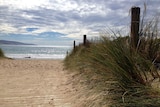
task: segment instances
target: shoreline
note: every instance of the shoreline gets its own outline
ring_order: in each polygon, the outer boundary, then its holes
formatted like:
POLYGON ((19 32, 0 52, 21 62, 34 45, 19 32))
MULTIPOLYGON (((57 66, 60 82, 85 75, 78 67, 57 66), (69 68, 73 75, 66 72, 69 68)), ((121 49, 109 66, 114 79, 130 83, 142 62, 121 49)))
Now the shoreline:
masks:
POLYGON ((5 58, 8 59, 19 59, 17 60, 25 59, 23 60, 27 59, 26 60, 32 59, 30 60, 44 60, 42 59, 47 60, 64 60, 65 58, 66 57, 62 58, 38 58, 28 57, 18 58, 14 58, 6 56, 5 58))
POLYGON ((5 58, 0 58, 0 60, 6 60, 4 59, 9 60, 58 60, 62 61, 66 58, 34 58, 28 57, 20 58, 16 58, 4 57, 5 58))
POLYGON ((48 58, 10 58, 13 60, 52 60, 59 61, 63 61, 65 59, 58 59, 52 58, 54 59, 48 58))
POLYGON ((41 59, 64 59, 66 56, 67 51, 71 50, 70 47, 71 46, 48 46, 50 45, 42 46, 33 46, 33 47, 29 45, 29 46, 18 45, 18 46, 2 45, 4 46, 0 46, 0 47, 3 51, 5 56, 10 58, 17 59, 21 58, 24 59, 22 58, 30 59, 28 58, 41 59))

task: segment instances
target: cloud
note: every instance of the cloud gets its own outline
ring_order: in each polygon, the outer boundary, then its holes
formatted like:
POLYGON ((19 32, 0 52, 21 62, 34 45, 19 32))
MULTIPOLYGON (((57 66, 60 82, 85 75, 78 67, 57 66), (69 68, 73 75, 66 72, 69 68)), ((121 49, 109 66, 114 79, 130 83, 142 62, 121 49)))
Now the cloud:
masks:
POLYGON ((23 9, 21 10, 30 9, 38 9, 39 6, 44 6, 49 4, 49 0, 6 0, 8 1, 4 0, 1 0, 0 5, 4 6, 8 6, 12 9, 23 9))
POLYGON ((130 20, 130 13, 129 11, 132 6, 138 6, 142 8, 142 12, 144 7, 143 5, 145 1, 147 5, 147 9, 148 17, 153 16, 156 14, 160 14, 159 7, 160 1, 156 0, 152 1, 153 0, 136 0, 132 1, 126 0, 74 0, 6 0, 1 0, 0 3, 0 33, 6 34, 7 35, 18 34, 22 36, 31 35, 41 38, 43 33, 52 32, 57 32, 64 35, 59 36, 63 39, 62 40, 66 37, 74 39, 81 39, 84 34, 91 36, 95 36, 99 35, 98 33, 104 29, 109 28, 113 28, 124 29, 129 32, 130 20))
POLYGON ((9 33, 11 33, 17 32, 17 29, 11 25, 10 24, 2 23, 0 25, 0 32, 2 33, 6 33, 7 31, 7 35, 9 33))

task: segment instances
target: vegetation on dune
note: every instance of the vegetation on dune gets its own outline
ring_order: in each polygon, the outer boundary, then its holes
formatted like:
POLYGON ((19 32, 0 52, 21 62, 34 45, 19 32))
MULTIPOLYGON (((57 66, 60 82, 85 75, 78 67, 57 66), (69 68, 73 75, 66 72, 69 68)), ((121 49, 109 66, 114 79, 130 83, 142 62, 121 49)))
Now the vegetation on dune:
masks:
POLYGON ((0 51, 0 58, 5 57, 3 52, 1 48, 0 51))
MULTIPOLYGON (((140 38, 136 49, 133 49, 130 44, 130 37, 123 37, 119 36, 114 38, 114 39, 103 36, 98 40, 88 43, 87 47, 82 45, 77 46, 66 58, 64 62, 67 69, 74 71, 78 71, 86 81, 85 85, 86 84, 93 89, 97 90, 97 94, 101 92, 101 102, 99 99, 98 106, 100 107, 103 105, 104 107, 109 105, 112 107, 158 107, 160 104, 160 88, 159 90, 160 85, 159 81, 157 81, 160 77, 158 69, 155 65, 159 62, 159 58, 158 54, 160 51, 160 40, 158 37, 159 35, 155 29, 155 25, 157 25, 157 23, 144 27, 140 33, 140 38)), ((93 105, 97 101, 95 100, 89 103, 93 105)))

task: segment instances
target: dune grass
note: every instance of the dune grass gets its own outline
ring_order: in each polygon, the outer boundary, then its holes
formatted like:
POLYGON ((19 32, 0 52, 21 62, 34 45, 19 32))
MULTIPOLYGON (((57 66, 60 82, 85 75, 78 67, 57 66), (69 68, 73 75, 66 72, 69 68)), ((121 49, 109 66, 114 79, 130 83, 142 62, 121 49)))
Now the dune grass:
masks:
POLYGON ((4 58, 5 56, 1 48, 0 50, 0 58, 4 58))
POLYGON ((160 104, 160 82, 157 81, 160 77, 158 69, 155 67, 155 63, 158 62, 157 55, 160 51, 160 39, 157 37, 159 36, 156 30, 151 29, 155 26, 151 26, 149 27, 144 27, 141 33, 138 45, 136 49, 132 49, 130 42, 130 37, 123 37, 119 36, 112 38, 108 38, 104 36, 98 40, 90 42, 87 46, 80 45, 75 48, 66 58, 64 62, 67 69, 78 72, 82 77, 82 78, 86 80, 86 84, 88 85, 89 89, 96 90, 97 94, 101 92, 101 101, 98 96, 96 100, 88 102, 92 105, 98 102, 98 105, 92 107, 102 107, 102 104, 104 107, 108 106, 115 107, 158 107, 160 104), (157 84, 156 86, 153 84, 157 84))

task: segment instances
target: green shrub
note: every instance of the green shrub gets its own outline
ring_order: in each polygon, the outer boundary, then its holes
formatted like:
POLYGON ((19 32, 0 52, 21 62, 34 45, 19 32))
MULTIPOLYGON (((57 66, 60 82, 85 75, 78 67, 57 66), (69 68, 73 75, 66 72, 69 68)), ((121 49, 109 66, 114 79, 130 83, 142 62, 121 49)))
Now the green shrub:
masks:
POLYGON ((4 54, 1 48, 0 50, 0 57, 4 57, 4 54))
POLYGON ((159 101, 160 97, 159 91, 154 90, 151 85, 154 80, 159 77, 158 73, 154 66, 152 62, 153 58, 152 55, 154 55, 159 49, 159 47, 152 47, 153 51, 151 50, 144 53, 144 49, 143 45, 148 45, 148 47, 156 46, 152 44, 158 44, 157 43, 157 39, 152 39, 152 43, 151 43, 149 39, 147 39, 144 41, 139 45, 139 49, 136 51, 131 51, 130 45, 127 38, 119 37, 113 40, 110 39, 105 37, 103 37, 99 40, 98 44, 97 42, 90 44, 89 48, 84 47, 83 45, 77 46, 75 50, 65 59, 65 63, 68 68, 71 68, 82 72, 84 75, 87 81, 90 81, 88 85, 92 85, 93 87, 97 87, 97 89, 104 90, 109 92, 109 95, 103 97, 108 100, 108 96, 110 96, 109 100, 112 101, 111 106, 116 107, 119 105, 119 107, 122 106, 132 107, 133 106, 139 107, 140 106, 144 107, 151 106, 151 105, 156 106, 160 105, 159 101), (95 81, 93 81, 92 77, 94 77, 96 76, 99 78, 95 81), (97 81, 99 82, 97 85, 97 81))
POLYGON ((65 66, 69 69, 71 69, 82 73, 88 83, 87 85, 90 87, 96 87, 97 92, 107 92, 106 96, 101 96, 103 97, 101 102, 105 102, 109 101, 111 107, 159 107, 160 103, 160 88, 159 90, 160 83, 159 81, 155 83, 158 84, 158 87, 154 88, 155 81, 160 78, 159 72, 154 64, 157 59, 157 55, 160 51, 160 42, 158 30, 157 26, 158 22, 157 21, 153 21, 143 26, 142 26, 141 30, 139 34, 140 38, 138 43, 136 49, 133 49, 130 44, 130 37, 116 37, 112 38, 107 38, 105 35, 98 40, 94 41, 88 45, 91 45, 87 47, 81 45, 76 47, 76 49, 71 52, 69 56, 66 57, 65 61, 65 66), (96 80, 92 79, 96 77, 96 80))

